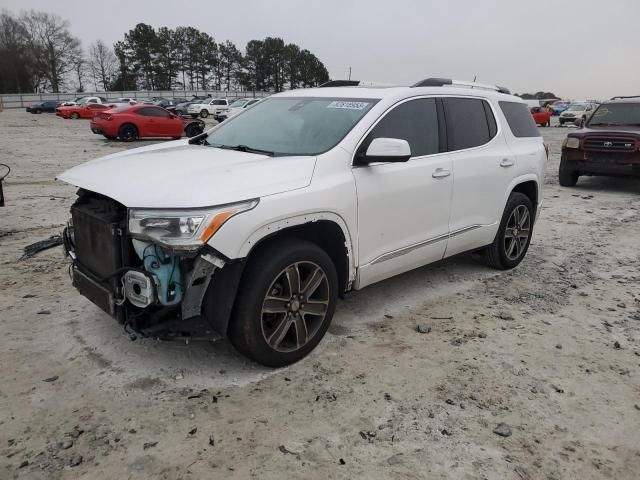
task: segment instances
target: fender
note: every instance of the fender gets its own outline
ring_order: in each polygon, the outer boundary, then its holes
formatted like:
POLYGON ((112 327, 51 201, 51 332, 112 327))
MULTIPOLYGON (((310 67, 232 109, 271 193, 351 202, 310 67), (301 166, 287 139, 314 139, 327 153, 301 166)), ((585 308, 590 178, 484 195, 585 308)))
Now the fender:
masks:
POLYGON ((348 283, 350 284, 355 280, 356 270, 353 242, 348 228, 344 219, 340 216, 332 212, 314 212, 282 219, 265 225, 253 231, 247 239, 243 243, 238 252, 239 258, 246 258, 249 254, 252 248, 263 239, 273 234, 290 227, 297 226, 322 220, 331 221, 339 226, 346 240, 346 245, 349 266, 348 283))
POLYGON ((497 214, 498 219, 502 218, 503 213, 507 202, 510 195, 516 186, 522 183, 530 181, 534 181, 536 183, 538 191, 537 199, 538 199, 537 205, 535 205, 536 211, 536 220, 540 213, 542 202, 542 184, 540 183, 538 175, 534 173, 526 173, 528 174, 521 175, 513 179, 510 183, 508 187, 505 191, 501 209, 497 214))

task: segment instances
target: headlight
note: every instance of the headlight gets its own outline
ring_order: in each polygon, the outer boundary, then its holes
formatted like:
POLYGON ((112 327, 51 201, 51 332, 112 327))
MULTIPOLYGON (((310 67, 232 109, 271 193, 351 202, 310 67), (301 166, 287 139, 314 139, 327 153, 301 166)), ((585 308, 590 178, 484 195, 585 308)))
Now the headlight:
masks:
POLYGON ((182 249, 195 249, 207 242, 226 221, 237 214, 244 212, 253 208, 258 204, 258 199, 215 207, 184 210, 129 209, 129 232, 135 238, 149 239, 167 247, 182 249))
POLYGON ((568 148, 575 149, 579 148, 580 144, 580 139, 575 137, 567 137, 563 143, 563 148, 568 148))

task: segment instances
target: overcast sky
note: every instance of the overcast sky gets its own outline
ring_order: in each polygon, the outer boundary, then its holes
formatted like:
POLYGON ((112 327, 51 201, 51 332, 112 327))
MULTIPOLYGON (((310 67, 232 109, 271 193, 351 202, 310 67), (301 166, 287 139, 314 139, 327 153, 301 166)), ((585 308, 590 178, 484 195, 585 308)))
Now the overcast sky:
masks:
POLYGON ((614 95, 640 94, 640 55, 636 52, 640 41, 640 0, 451 0, 447 1, 415 0, 332 0, 316 1, 294 0, 188 0, 140 0, 0 0, 0 6, 15 12, 31 8, 55 13, 70 20, 72 32, 82 40, 85 46, 99 38, 112 45, 140 21, 156 27, 193 26, 209 33, 218 41, 229 39, 242 49, 248 40, 276 36, 310 50, 324 62, 332 78, 346 78, 351 65, 352 78, 389 83, 412 83, 422 78, 436 76, 471 80, 476 74, 479 82, 501 84, 516 92, 552 91, 568 99, 607 98, 614 95))

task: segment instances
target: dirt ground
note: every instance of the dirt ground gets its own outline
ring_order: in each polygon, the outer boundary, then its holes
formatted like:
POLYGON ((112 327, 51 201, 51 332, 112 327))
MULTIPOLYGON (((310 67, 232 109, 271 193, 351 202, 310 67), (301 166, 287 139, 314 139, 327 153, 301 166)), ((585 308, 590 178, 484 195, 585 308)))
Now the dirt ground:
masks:
POLYGON ((545 187, 545 204, 527 258, 511 272, 494 272, 466 255, 417 270, 357 292, 340 301, 330 332, 310 357, 288 368, 270 371, 247 361, 225 343, 175 343, 146 339, 130 340, 119 325, 73 289, 60 247, 20 262, 22 247, 60 232, 76 191, 53 180, 56 174, 88 159, 148 143, 122 144, 91 134, 86 121, 66 121, 50 116, 8 110, 0 114, 0 161, 14 168, 5 185, 6 207, 0 209, 0 478, 61 479, 277 479, 286 478, 447 479, 638 479, 640 467, 640 181, 627 179, 581 178, 576 188, 560 188, 557 181, 560 146, 567 128, 541 128, 551 150, 545 187))

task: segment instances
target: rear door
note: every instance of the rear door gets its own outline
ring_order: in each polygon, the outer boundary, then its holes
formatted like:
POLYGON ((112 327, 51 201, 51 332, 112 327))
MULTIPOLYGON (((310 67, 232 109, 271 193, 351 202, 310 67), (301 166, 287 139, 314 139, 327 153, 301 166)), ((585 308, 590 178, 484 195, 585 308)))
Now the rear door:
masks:
MULTIPOLYGON (((448 256, 492 243, 504 206, 505 193, 516 173, 516 157, 511 151, 500 131, 493 108, 487 100, 481 98, 465 97, 445 97, 443 101, 446 121, 448 149, 452 160, 454 179, 450 224, 451 235, 448 244, 446 255, 448 256)), ((528 119, 533 124, 531 115, 527 108, 528 119)))
POLYGON ((358 201, 358 222, 359 264, 357 288, 361 288, 369 284, 441 259, 447 244, 449 213, 452 188, 451 161, 441 142, 439 128, 441 113, 435 98, 417 98, 402 102, 391 108, 368 133, 356 151, 356 156, 364 153, 374 138, 395 138, 407 140, 410 146, 412 156, 407 162, 393 163, 377 163, 353 167, 358 201))

